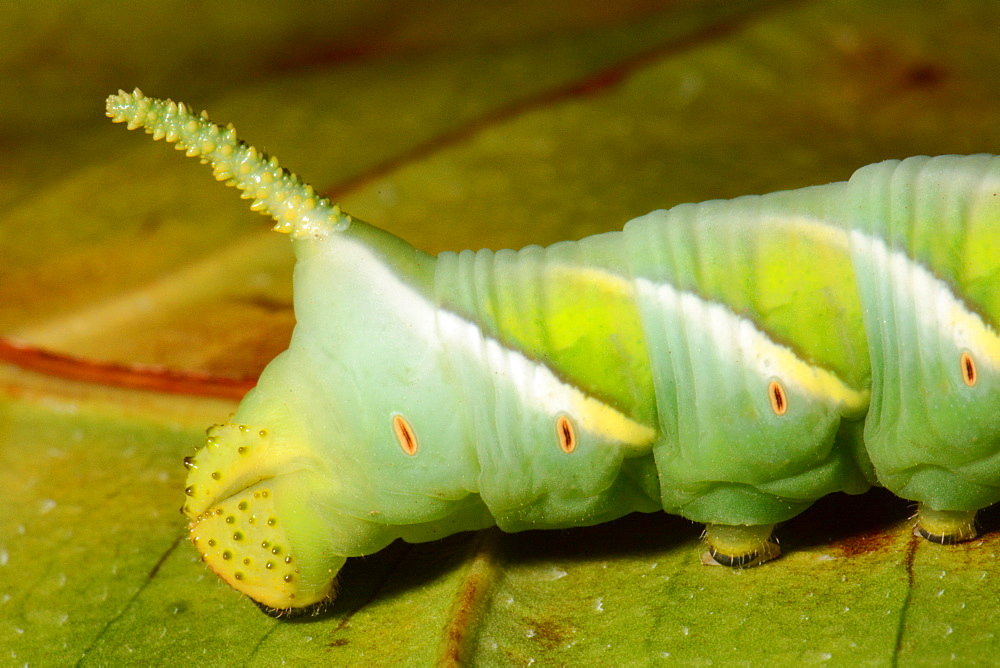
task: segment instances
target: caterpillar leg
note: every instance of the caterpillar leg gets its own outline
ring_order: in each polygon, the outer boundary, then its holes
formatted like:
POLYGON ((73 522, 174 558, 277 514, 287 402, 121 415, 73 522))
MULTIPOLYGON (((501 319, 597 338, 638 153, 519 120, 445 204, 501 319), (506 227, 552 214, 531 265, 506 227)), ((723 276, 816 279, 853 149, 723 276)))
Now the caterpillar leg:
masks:
POLYGON ((914 533, 932 542, 942 544, 954 544, 970 540, 976 537, 975 519, 976 511, 941 511, 933 509, 921 502, 918 511, 914 533))
POLYGON ((702 562, 707 565, 720 565, 739 568, 756 566, 780 556, 779 546, 770 538, 775 524, 751 525, 738 525, 706 524, 705 539, 708 549, 702 556, 702 562))

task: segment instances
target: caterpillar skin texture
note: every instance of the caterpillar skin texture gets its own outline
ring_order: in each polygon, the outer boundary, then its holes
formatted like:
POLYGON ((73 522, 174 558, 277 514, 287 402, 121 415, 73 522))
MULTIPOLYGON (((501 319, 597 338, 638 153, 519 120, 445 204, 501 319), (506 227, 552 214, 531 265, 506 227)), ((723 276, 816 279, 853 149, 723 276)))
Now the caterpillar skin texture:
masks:
POLYGON ((938 543, 971 539, 975 512, 1000 500, 1000 337, 1000 272, 1000 157, 919 157, 864 166, 848 182, 656 211, 629 222, 622 231, 517 251, 444 253, 435 258, 346 214, 266 156, 181 104, 148 98, 138 91, 110 96, 107 115, 199 157, 293 238, 296 327, 289 348, 270 363, 229 423, 209 429, 207 444, 185 462, 190 470, 185 508, 194 544, 215 573, 274 613, 300 610, 332 600, 335 576, 348 557, 374 553, 398 537, 415 543, 496 524, 505 531, 596 524, 636 511, 663 510, 707 524, 708 562, 748 566, 778 555, 770 530, 831 492, 861 493, 876 483, 920 504, 917 531, 938 543))

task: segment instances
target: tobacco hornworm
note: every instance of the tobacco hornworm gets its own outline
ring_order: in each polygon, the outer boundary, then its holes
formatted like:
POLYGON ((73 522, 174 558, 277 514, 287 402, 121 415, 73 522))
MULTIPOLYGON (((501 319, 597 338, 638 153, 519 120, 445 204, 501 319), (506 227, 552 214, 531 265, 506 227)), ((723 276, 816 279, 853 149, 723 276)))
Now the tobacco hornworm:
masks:
POLYGON ((207 444, 185 462, 189 472, 186 505, 192 541, 214 572, 272 612, 302 609, 332 599, 334 578, 347 557, 370 554, 398 538, 416 542, 495 525, 507 531, 600 523, 634 511, 664 510, 707 524, 707 561, 746 567, 777 556, 771 529, 831 492, 861 493, 875 483, 919 504, 918 533, 943 544, 973 538, 975 512, 1000 500, 1000 363, 998 263, 1000 256, 1000 158, 986 155, 907 158, 863 167, 848 182, 656 211, 628 222, 622 231, 517 251, 444 253, 436 258, 346 214, 269 158, 181 104, 147 98, 138 90, 109 97, 108 116, 161 137, 206 163, 294 240, 296 325, 289 348, 270 363, 229 423, 209 429, 207 444))

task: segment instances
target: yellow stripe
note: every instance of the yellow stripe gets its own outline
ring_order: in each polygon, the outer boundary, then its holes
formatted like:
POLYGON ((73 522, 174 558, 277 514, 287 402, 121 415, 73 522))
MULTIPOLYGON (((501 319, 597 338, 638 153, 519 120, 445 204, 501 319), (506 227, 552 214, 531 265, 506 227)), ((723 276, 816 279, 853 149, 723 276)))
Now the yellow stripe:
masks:
MULTIPOLYGON (((843 409, 848 415, 865 413, 870 400, 870 391, 853 389, 831 372, 802 360, 792 349, 775 342, 752 321, 735 314, 723 304, 706 300, 692 293, 680 291, 671 285, 640 279, 652 288, 659 302, 664 290, 673 294, 667 301, 677 300, 682 316, 703 324, 710 336, 713 328, 709 320, 716 318, 727 320, 740 334, 741 342, 719 342, 721 349, 733 348, 733 343, 740 343, 742 361, 756 361, 756 370, 764 381, 775 375, 790 383, 801 392, 843 409)), ((633 283, 623 277, 598 268, 574 268, 554 267, 553 273, 566 272, 591 281, 608 291, 626 295, 634 294, 633 283)), ((776 219, 798 231, 829 245, 840 246, 846 251, 848 246, 848 235, 844 231, 808 218, 796 218, 785 223, 785 219, 776 219)))
MULTIPOLYGON (((640 454, 650 451, 657 434, 655 429, 637 422, 571 384, 564 382, 546 365, 485 335, 480 325, 444 309, 438 309, 413 287, 404 283, 365 248, 359 245, 349 251, 357 258, 357 262, 367 264, 372 284, 383 286, 385 294, 391 294, 400 319, 412 323, 410 331, 421 338, 428 345, 440 345, 441 338, 476 358, 484 359, 497 378, 503 377, 520 391, 528 408, 540 408, 555 418, 561 413, 565 413, 575 420, 581 429, 605 440, 618 441, 629 453, 640 454)), ((350 244, 354 242, 348 240, 341 243, 350 244)))

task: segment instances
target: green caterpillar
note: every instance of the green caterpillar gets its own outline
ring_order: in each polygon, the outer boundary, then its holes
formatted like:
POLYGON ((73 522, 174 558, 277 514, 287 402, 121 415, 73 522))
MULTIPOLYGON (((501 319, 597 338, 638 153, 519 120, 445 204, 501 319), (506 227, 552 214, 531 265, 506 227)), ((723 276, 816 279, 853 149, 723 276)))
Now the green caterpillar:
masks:
POLYGON ((831 492, 861 493, 875 483, 919 504, 918 533, 944 544, 973 538, 975 512, 1000 500, 1000 337, 1000 156, 918 157, 864 166, 848 182, 656 211, 631 221, 619 232, 517 251, 426 254, 385 232, 354 219, 269 158, 181 104, 148 98, 138 90, 109 97, 107 115, 198 157, 294 239, 296 327, 289 348, 269 364, 230 422, 210 429, 206 445, 188 459, 187 513, 192 541, 212 570, 273 613, 301 610, 332 600, 336 575, 348 557, 373 553, 397 538, 417 542, 496 525, 507 531, 596 524, 636 511, 663 510, 707 524, 708 562, 747 567, 777 556, 771 529, 831 492))

